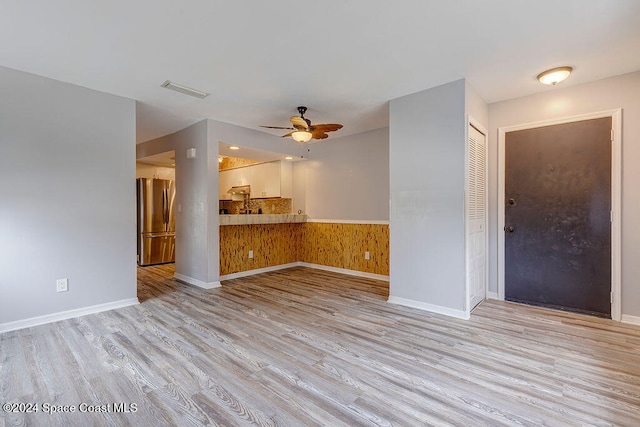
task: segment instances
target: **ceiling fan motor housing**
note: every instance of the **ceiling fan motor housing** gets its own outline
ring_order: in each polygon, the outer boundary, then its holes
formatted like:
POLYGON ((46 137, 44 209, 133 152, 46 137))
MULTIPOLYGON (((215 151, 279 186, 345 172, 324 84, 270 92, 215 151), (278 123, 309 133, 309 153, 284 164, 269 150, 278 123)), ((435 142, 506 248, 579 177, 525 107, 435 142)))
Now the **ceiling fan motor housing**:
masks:
MULTIPOLYGON (((298 106, 297 109, 300 115, 300 116, 294 116, 290 117, 290 121, 293 127, 265 126, 261 126, 264 127, 274 129, 285 129, 294 131, 281 136, 284 137, 291 137, 300 142, 293 134, 300 133, 306 133, 310 134, 310 137, 314 139, 325 139, 328 137, 327 132, 337 131, 343 127, 341 124, 317 124, 312 126, 311 121, 303 116, 307 110, 307 106, 298 106)), ((306 142, 309 139, 305 139, 306 142)))

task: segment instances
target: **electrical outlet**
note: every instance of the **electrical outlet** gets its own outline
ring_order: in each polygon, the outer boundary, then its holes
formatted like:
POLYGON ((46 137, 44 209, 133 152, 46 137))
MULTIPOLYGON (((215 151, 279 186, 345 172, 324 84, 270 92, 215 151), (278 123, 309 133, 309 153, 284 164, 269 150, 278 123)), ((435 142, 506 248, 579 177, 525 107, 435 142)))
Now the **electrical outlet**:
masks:
POLYGON ((370 252, 366 251, 365 254, 365 260, 370 260, 370 252))
POLYGON ((253 257, 253 250, 249 250, 248 256, 251 260, 253 257))
POLYGON ((64 292, 68 291, 68 278, 63 278, 65 279, 57 279, 56 284, 56 288, 57 292, 64 292))

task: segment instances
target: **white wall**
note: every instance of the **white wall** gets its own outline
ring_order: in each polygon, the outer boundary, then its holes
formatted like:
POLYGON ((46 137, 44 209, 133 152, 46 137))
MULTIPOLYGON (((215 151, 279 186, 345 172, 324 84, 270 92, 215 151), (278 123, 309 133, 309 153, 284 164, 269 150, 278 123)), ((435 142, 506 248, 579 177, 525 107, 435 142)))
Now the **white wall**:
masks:
POLYGON ((293 209, 295 213, 300 209, 307 213, 311 219, 364 221, 389 221, 389 146, 388 127, 376 130, 344 137, 321 140, 309 146, 309 159, 294 163, 294 188, 293 209))
POLYGON ((490 291, 497 292, 497 229, 498 165, 497 132, 499 127, 503 127, 619 108, 623 108, 622 168, 622 314, 629 316, 640 317, 640 264, 637 260, 640 246, 640 228, 637 223, 640 216, 640 194, 637 188, 640 178, 640 98, 640 71, 586 84, 562 88, 562 85, 550 88, 543 93, 489 105, 490 126, 489 157, 490 259, 490 291))
POLYGON ((136 164, 136 178, 147 178, 151 179, 156 178, 160 179, 175 180, 175 167, 163 167, 146 164, 138 162, 136 164))
POLYGON ((390 301, 401 301, 407 304, 461 317, 465 315, 466 296, 465 289, 464 209, 465 149, 466 119, 465 80, 460 80, 390 101, 389 137, 391 214, 390 223, 390 301))
POLYGON ((36 317, 54 315, 104 304, 125 305, 136 303, 135 179, 135 101, 0 67, 0 176, 3 184, 0 188, 0 329, 12 329, 20 323, 27 324, 36 317), (56 281, 60 278, 69 278, 69 292, 56 293, 56 281))
POLYGON ((465 80, 465 112, 478 122, 487 130, 489 123, 489 109, 486 103, 472 86, 465 80))
POLYGON ((292 213, 299 213, 307 214, 306 199, 306 165, 304 161, 300 161, 292 163, 292 213))

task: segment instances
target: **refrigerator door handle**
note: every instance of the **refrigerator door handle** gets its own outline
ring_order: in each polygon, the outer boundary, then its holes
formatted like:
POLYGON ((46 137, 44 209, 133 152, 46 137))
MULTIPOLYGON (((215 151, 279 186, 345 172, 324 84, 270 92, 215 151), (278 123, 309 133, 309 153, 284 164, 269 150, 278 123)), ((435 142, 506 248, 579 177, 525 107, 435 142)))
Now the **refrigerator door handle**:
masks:
POLYGON ((166 202, 165 211, 165 231, 168 231, 169 227, 169 190, 167 189, 165 189, 165 198, 166 202))
POLYGON ((163 188, 162 193, 162 221, 166 232, 166 192, 163 188))

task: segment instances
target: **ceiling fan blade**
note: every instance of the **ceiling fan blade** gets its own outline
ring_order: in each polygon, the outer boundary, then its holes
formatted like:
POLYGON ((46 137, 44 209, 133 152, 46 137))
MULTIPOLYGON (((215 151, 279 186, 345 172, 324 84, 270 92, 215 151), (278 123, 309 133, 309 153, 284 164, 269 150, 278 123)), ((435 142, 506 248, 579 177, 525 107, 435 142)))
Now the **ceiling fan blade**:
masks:
POLYGON ((301 117, 297 116, 291 116, 290 120, 293 125, 296 129, 307 129, 309 125, 305 119, 301 117))
POLYGON ((314 125, 314 128, 323 132, 329 132, 336 131, 342 128, 344 126, 341 124, 316 124, 318 125, 314 125))
POLYGON ((306 112, 306 107, 298 107, 301 116, 291 116, 290 121, 293 127, 260 126, 264 128, 275 129, 285 129, 293 131, 281 136, 284 138, 293 136, 291 135, 298 131, 305 131, 311 133, 311 138, 313 139, 320 140, 328 138, 327 132, 331 132, 336 131, 342 128, 342 124, 333 123, 313 125, 310 120, 304 117, 304 113, 306 112))
POLYGON ((274 129, 280 129, 293 130, 294 128, 289 127, 285 127, 269 126, 261 126, 259 127, 274 129))
POLYGON ((324 139, 328 138, 328 135, 321 129, 320 129, 317 128, 312 131, 312 139, 324 139))

